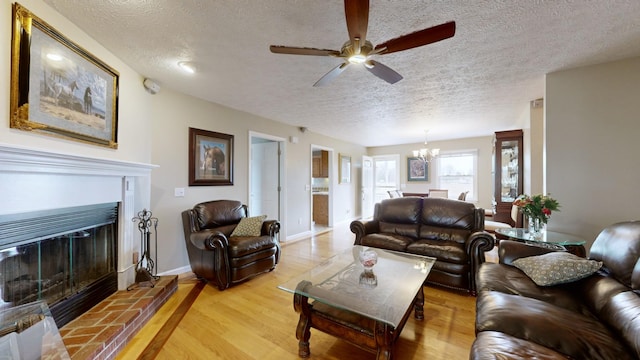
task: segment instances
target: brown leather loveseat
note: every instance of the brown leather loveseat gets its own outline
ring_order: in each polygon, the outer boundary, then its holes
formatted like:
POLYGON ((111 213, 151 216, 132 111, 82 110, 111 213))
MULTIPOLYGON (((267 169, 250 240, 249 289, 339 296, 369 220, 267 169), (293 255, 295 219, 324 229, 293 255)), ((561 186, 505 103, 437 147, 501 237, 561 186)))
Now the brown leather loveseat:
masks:
POLYGON ((480 265, 485 261, 485 253, 494 247, 494 238, 484 230, 484 211, 467 202, 440 198, 404 197, 383 200, 375 205, 373 220, 366 221, 356 220, 351 223, 351 231, 356 234, 355 244, 433 257, 437 259, 426 282, 465 291, 475 294, 475 274, 480 265))
MULTIPOLYGON (((522 359, 526 358, 549 359, 640 359, 640 221, 616 223, 603 230, 597 237, 590 250, 589 259, 572 259, 583 264, 596 262, 592 269, 579 273, 576 280, 562 278, 574 276, 578 267, 561 266, 557 260, 559 253, 549 254, 552 250, 507 240, 499 241, 499 264, 487 263, 482 265, 477 276, 478 295, 476 303, 476 338, 471 348, 470 359, 522 359), (542 270, 538 259, 552 255, 555 262, 548 264, 549 273, 542 270), (523 259, 536 267, 523 267, 523 259)), ((560 254, 565 257, 573 256, 560 254)))

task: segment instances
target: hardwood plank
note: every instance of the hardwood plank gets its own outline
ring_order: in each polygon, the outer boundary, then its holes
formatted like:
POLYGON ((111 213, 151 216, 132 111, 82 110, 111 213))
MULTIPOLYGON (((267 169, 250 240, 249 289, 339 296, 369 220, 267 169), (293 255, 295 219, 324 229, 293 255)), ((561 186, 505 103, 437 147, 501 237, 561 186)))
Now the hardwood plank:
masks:
POLYGON ((205 285, 203 282, 198 282, 191 290, 162 327, 146 347, 138 358, 138 360, 150 360, 155 358, 162 347, 171 335, 200 293, 205 285))
MULTIPOLYGON (((156 359, 298 359, 298 346, 295 334, 298 318, 293 308, 293 295, 276 287, 299 273, 307 270, 336 253, 352 246, 354 235, 349 231, 348 224, 342 224, 323 234, 289 244, 283 244, 281 261, 274 271, 260 276, 221 292, 212 285, 206 285, 157 354, 156 359)), ((426 358, 446 360, 468 358, 470 346, 474 339, 475 297, 439 288, 425 287, 425 319, 421 322, 410 317, 396 345, 396 359, 426 358)), ((374 355, 341 340, 312 329, 310 342, 312 359, 375 359, 374 355)), ((164 323, 176 309, 174 298, 184 299, 189 290, 194 286, 194 279, 179 282, 179 290, 123 351, 117 358, 136 358, 156 334, 147 327, 159 328, 158 323, 164 323)))

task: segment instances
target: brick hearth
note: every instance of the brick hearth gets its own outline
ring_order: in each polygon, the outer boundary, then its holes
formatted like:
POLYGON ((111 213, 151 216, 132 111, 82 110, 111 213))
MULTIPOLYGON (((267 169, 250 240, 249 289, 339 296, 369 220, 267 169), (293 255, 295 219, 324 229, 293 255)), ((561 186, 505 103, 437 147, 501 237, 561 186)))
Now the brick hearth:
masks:
POLYGON ((124 290, 116 292, 84 314, 70 322, 60 329, 61 335, 71 359, 113 359, 116 355, 169 298, 177 290, 178 282, 178 276, 162 276, 154 287, 142 287, 129 291, 124 290))

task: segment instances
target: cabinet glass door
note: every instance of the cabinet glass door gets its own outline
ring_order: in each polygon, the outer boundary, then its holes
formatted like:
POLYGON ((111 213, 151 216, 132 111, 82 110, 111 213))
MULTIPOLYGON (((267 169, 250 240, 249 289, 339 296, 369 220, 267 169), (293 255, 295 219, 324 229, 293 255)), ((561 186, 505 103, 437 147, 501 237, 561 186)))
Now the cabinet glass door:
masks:
POLYGON ((518 187, 519 182, 518 180, 519 168, 518 155, 520 150, 518 145, 518 141, 505 141, 501 143, 501 187, 500 196, 502 202, 513 202, 522 191, 518 187))

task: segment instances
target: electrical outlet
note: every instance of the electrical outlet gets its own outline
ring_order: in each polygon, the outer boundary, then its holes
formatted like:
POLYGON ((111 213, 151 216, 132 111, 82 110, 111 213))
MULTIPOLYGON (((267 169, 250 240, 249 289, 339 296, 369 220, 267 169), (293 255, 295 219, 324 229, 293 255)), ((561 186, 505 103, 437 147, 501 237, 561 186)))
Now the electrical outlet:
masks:
POLYGON ((136 252, 133 252, 133 264, 137 264, 139 260, 139 254, 136 250, 136 252))
POLYGON ((175 187, 174 192, 175 197, 184 197, 185 195, 185 189, 183 188, 176 188, 175 187))

